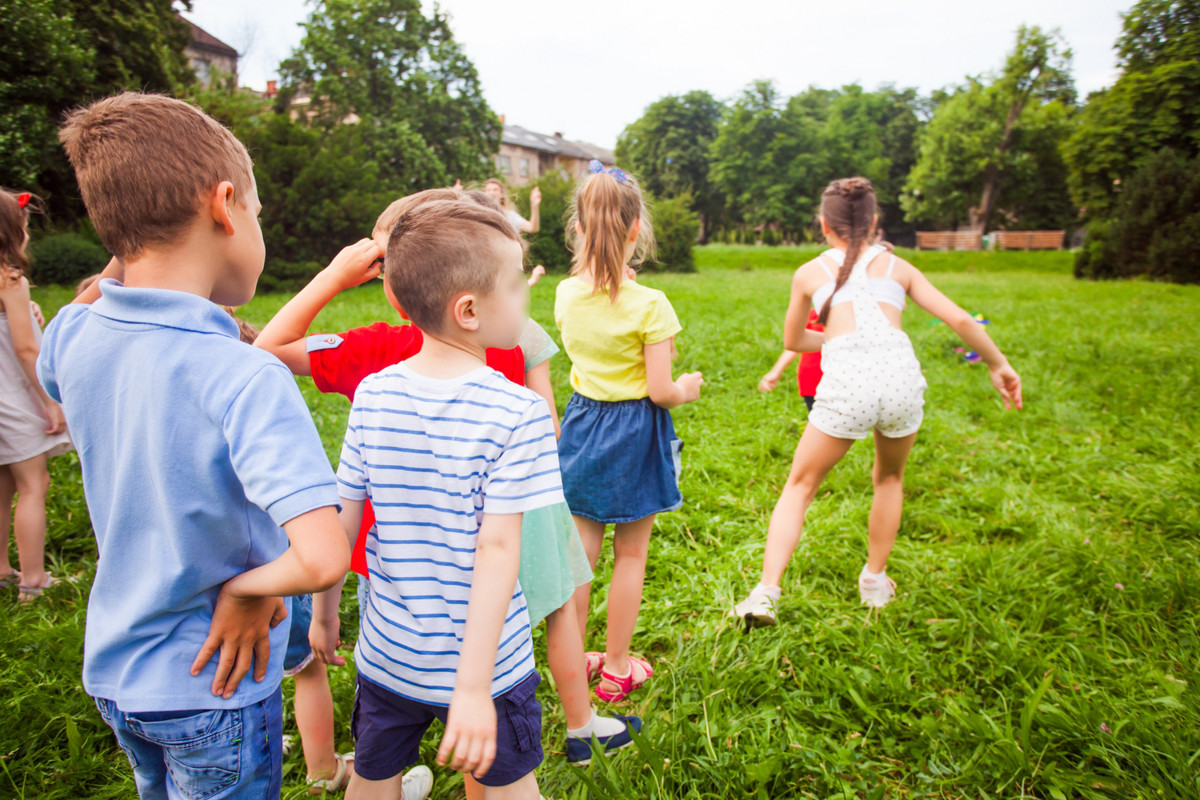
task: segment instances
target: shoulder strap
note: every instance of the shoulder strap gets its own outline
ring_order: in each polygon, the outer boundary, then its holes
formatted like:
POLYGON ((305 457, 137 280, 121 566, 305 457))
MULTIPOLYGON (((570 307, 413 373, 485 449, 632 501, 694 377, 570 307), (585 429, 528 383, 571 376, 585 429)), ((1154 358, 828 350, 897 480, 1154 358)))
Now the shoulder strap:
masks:
POLYGON ((825 263, 825 254, 823 253, 815 260, 825 273, 830 282, 836 280, 835 273, 833 273, 825 263))
POLYGON ((893 253, 890 260, 889 265, 884 277, 887 278, 891 278, 892 274, 896 261, 896 257, 894 253, 893 253))

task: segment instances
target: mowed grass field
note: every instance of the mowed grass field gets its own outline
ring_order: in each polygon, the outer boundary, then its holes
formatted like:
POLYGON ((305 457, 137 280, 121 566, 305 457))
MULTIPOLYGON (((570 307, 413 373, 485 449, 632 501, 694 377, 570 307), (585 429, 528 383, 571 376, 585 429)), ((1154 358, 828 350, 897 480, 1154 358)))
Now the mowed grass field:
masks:
MULTIPOLYGON (((779 352, 791 270, 817 250, 713 247, 697 249, 698 274, 646 275, 643 282, 666 291, 682 319, 677 370, 703 370, 706 382, 700 401, 673 413, 684 448, 684 510, 661 517, 652 540, 645 599, 634 647, 652 659, 657 675, 620 710, 641 715, 647 727, 637 746, 579 772, 565 763, 563 720, 548 680, 542 686, 547 759, 538 776, 547 797, 664 798, 1183 798, 1200 796, 1200 360, 1196 352, 1200 288, 1144 283, 1086 283, 1070 278, 1071 254, 906 253, 962 306, 991 320, 990 332, 1023 377, 1026 410, 1005 413, 980 364, 965 364, 950 330, 911 305, 904 318, 929 382, 925 422, 907 472, 905 514, 889 573, 900 584, 898 600, 874 617, 858 604, 856 578, 865 558, 872 449, 860 443, 832 473, 810 512, 806 533, 786 578, 778 627, 746 634, 728 610, 757 580, 767 521, 806 417, 791 373, 774 393, 760 396, 755 385, 779 352)), ((135 792, 127 763, 79 683, 85 603, 96 556, 74 455, 54 461, 48 545, 58 572, 81 575, 34 606, 19 607, 14 589, 0 598, 0 795, 30 798, 130 797, 135 792)), ((347 292, 322 315, 315 330, 339 330, 392 316, 377 285, 347 292)), ((342 398, 321 396, 307 379, 299 381, 332 459, 336 459, 348 405, 342 398)), ((354 675, 349 667, 333 672, 339 745, 348 750, 354 675)), ((598 573, 589 647, 602 650, 607 554, 598 573)), ((533 316, 553 332, 554 275, 533 292, 533 316)), ((242 310, 248 321, 263 325, 287 297, 267 294, 242 310)), ((298 753, 286 762, 285 796, 303 797, 303 763, 298 753)), ((461 778, 437 769, 434 798, 460 797, 461 778)), ((553 360, 560 410, 569 396, 567 359, 553 360)), ((48 316, 69 297, 65 289, 36 290, 48 316)), ((357 617, 351 589, 343 602, 344 638, 351 641, 357 617)), ((438 736, 430 734, 421 755, 431 765, 438 736)))

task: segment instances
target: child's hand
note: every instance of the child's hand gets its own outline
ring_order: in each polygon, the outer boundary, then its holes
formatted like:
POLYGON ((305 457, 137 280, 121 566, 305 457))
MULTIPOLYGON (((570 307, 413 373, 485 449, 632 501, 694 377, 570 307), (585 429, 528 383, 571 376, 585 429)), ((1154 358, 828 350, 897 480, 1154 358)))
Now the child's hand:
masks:
POLYGON ((45 328, 45 321, 43 313, 40 307, 36 301, 30 301, 30 305, 33 316, 40 328, 45 328))
POLYGON ((266 676, 270 652, 269 632, 288 616, 287 603, 281 597, 238 597, 228 590, 228 581, 222 588, 218 597, 208 635, 191 668, 191 676, 197 676, 219 650, 220 656, 211 689, 213 695, 231 699, 237 687, 253 665, 255 682, 261 682, 266 676))
POLYGON ((682 374, 676 381, 676 382, 683 394, 683 402, 686 403, 698 400, 700 393, 700 389, 704 382, 702 375, 700 372, 682 374))
POLYGON ((437 763, 441 766, 449 765, 451 769, 472 774, 477 778, 483 777, 490 768, 496 755, 497 721, 494 702, 487 692, 470 692, 455 690, 449 708, 446 729, 437 754, 437 763))
POLYGON ((531 206, 540 206, 542 199, 541 189, 536 187, 531 190, 530 199, 531 206))
POLYGON ((382 249, 373 239, 364 239, 341 250, 323 272, 329 274, 336 281, 339 291, 360 285, 379 276, 382 266, 380 260, 385 255, 382 249))
POLYGON ((461 179, 457 179, 451 188, 456 191, 461 192, 464 188, 461 179))
POLYGON ((309 642, 316 660, 327 665, 345 666, 345 657, 337 653, 336 649, 341 643, 339 638, 340 632, 340 619, 334 619, 331 623, 327 623, 314 617, 310 623, 309 642))
POLYGON ((758 390, 762 393, 769 393, 775 389, 781 379, 781 375, 773 372, 769 372, 763 376, 758 385, 758 390))
POLYGON ((546 273, 545 267, 539 263, 532 268, 528 282, 530 288, 534 287, 546 273))
POLYGON ((1023 407, 1021 383, 1020 377, 1009 364, 1005 364, 988 370, 993 385, 1002 397, 1006 409, 1015 408, 1020 411, 1023 407))
POLYGON ((66 423, 64 414, 60 405, 50 400, 45 400, 44 405, 45 418, 49 421, 44 433, 49 434, 58 434, 63 433, 66 429, 66 423))

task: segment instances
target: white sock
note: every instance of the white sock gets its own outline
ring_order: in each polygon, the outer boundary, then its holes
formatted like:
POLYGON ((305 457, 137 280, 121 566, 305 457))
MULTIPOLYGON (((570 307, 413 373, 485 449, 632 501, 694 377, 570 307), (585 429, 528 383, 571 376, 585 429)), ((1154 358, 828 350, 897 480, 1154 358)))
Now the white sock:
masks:
POLYGON ((592 708, 592 717, 585 726, 575 729, 568 729, 567 735, 571 738, 589 739, 594 735, 601 738, 615 735, 626 729, 625 723, 613 718, 600 716, 592 708))
POLYGON ((870 572, 868 565, 864 565, 863 569, 860 575, 860 578, 869 578, 876 581, 882 580, 886 578, 886 568, 878 573, 874 573, 870 572))
POLYGON ((781 596, 781 587, 774 586, 774 587, 765 585, 760 582, 753 591, 767 596, 773 601, 778 601, 781 596))

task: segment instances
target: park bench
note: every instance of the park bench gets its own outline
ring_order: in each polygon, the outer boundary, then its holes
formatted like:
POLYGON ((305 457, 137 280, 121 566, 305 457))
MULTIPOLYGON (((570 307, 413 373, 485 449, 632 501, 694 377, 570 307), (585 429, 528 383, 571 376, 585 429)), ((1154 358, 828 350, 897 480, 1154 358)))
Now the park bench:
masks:
POLYGON ((992 234, 995 249, 1004 250, 1040 250, 1047 249, 1062 250, 1064 241, 1064 230, 1047 230, 1045 231, 997 231, 992 234))
POLYGON ((981 249, 982 234, 977 232, 943 231, 916 232, 918 250, 967 250, 976 251, 981 249))

